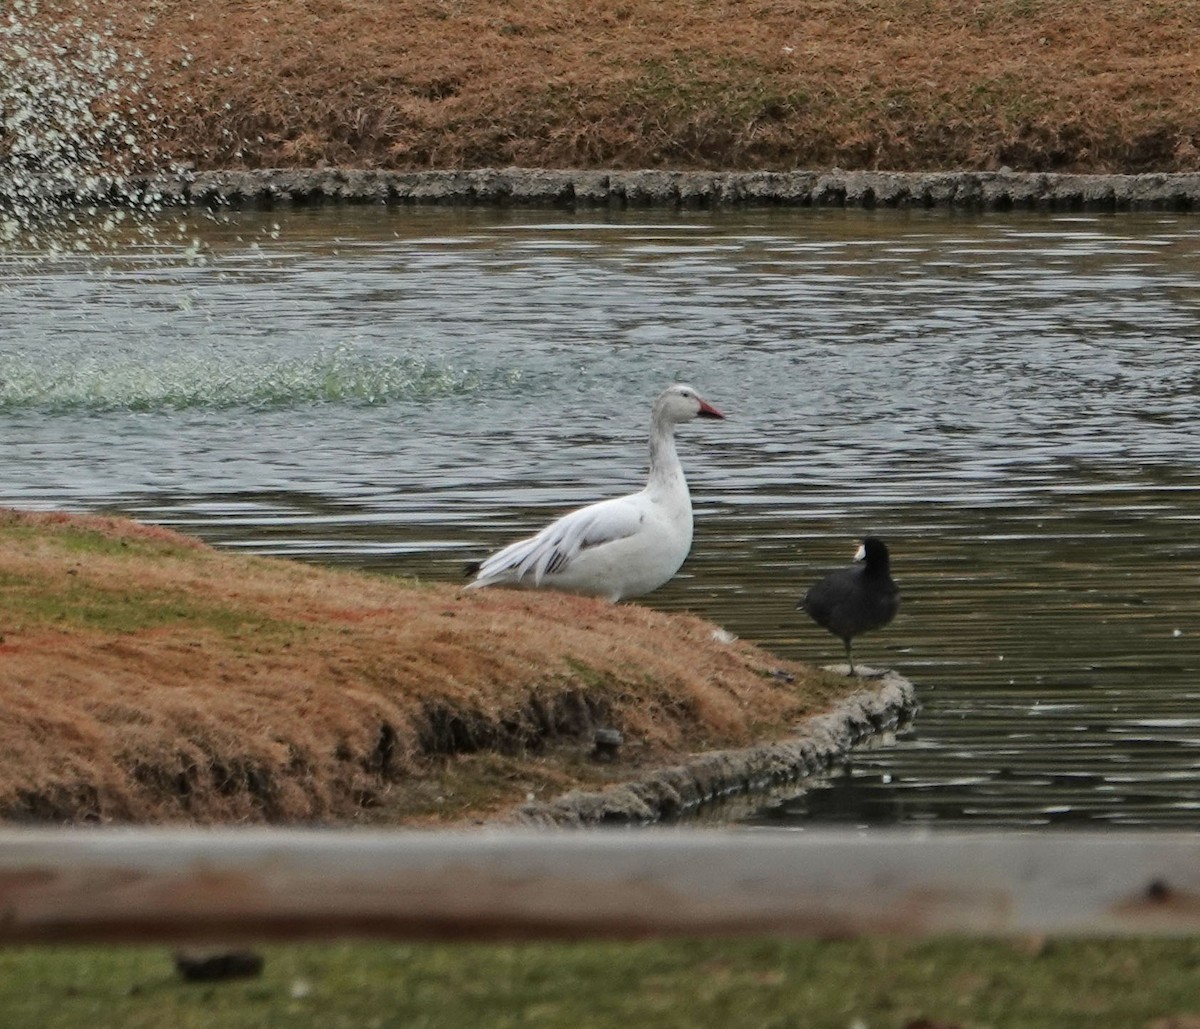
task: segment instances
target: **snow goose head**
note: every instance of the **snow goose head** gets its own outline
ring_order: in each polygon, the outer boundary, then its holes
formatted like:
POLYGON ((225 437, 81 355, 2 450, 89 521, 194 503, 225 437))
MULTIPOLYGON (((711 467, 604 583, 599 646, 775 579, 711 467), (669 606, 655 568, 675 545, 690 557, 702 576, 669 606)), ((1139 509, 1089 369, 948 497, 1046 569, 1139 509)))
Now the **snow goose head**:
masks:
POLYGON ((672 425, 688 422, 698 417, 707 418, 724 419, 723 414, 702 398, 694 388, 686 384, 678 383, 670 386, 659 395, 653 409, 653 421, 672 425))

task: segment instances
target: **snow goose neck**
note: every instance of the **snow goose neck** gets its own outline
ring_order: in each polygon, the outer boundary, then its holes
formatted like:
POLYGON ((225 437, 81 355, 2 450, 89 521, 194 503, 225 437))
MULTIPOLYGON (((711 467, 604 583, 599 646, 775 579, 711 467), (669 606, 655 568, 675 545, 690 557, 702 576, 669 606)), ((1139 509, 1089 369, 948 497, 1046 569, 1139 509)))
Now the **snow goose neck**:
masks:
POLYGON ((720 419, 725 417, 690 386, 676 383, 662 392, 653 405, 649 442, 650 460, 647 486, 638 493, 602 501, 568 513, 535 535, 511 544, 483 561, 468 588, 501 585, 528 588, 544 588, 602 597, 613 602, 651 592, 672 579, 690 552, 693 533, 693 517, 689 491, 675 445, 674 427, 699 417, 720 419))
POLYGON ((855 555, 855 565, 831 572, 808 590, 797 606, 803 608, 817 624, 843 640, 849 665, 849 675, 855 674, 851 648, 851 639, 866 632, 885 626, 892 621, 899 607, 900 599, 899 591, 890 574, 890 558, 885 542, 875 537, 866 537, 855 555))

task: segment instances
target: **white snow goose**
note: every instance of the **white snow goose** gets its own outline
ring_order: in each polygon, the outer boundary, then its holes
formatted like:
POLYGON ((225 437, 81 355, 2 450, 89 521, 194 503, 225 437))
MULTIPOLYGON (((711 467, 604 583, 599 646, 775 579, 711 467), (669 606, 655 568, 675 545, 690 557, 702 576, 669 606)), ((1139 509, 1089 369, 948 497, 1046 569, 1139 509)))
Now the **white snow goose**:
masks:
POLYGON ((663 391, 655 401, 651 415, 649 473, 646 488, 634 494, 602 501, 568 513, 531 537, 513 543, 483 561, 468 589, 497 585, 528 588, 544 588, 602 597, 614 602, 648 593, 670 581, 690 552, 693 535, 693 517, 689 491, 675 445, 674 426, 700 417, 719 419, 725 417, 690 386, 676 383, 663 391))

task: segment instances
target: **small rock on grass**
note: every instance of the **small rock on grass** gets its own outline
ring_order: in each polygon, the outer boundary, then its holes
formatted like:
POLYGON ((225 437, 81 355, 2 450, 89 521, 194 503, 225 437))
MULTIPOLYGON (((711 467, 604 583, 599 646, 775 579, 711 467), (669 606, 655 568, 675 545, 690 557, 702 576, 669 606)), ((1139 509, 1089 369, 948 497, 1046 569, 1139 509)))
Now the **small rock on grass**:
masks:
POLYGON ((177 952, 174 957, 176 970, 184 980, 192 982, 210 982, 241 978, 258 977, 262 972, 265 963, 262 955, 249 951, 222 951, 218 952, 177 952))

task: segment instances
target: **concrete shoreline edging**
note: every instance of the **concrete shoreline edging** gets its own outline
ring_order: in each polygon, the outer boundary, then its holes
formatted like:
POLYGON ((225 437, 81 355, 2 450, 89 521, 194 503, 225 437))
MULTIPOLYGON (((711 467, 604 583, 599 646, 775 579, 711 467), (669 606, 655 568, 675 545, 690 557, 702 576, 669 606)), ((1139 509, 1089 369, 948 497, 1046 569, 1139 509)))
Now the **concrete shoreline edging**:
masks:
POLYGON ((1200 173, 1096 174, 997 172, 761 171, 746 172, 501 169, 394 171, 329 168, 204 171, 131 178, 93 177, 69 186, 54 184, 53 199, 62 204, 96 204, 120 206, 192 206, 271 209, 278 207, 329 204, 447 205, 651 208, 715 208, 747 206, 954 209, 981 211, 1200 211, 1200 173))
POLYGON ((824 771, 847 755, 852 747, 873 736, 894 729, 911 719, 919 708, 913 683, 888 670, 872 686, 849 695, 828 712, 805 719, 789 739, 745 748, 702 753, 683 763, 655 770, 636 779, 599 791, 574 790, 550 801, 524 803, 500 822, 509 825, 568 828, 600 825, 647 824, 673 818, 724 798, 769 790, 785 783, 798 783, 824 771))

